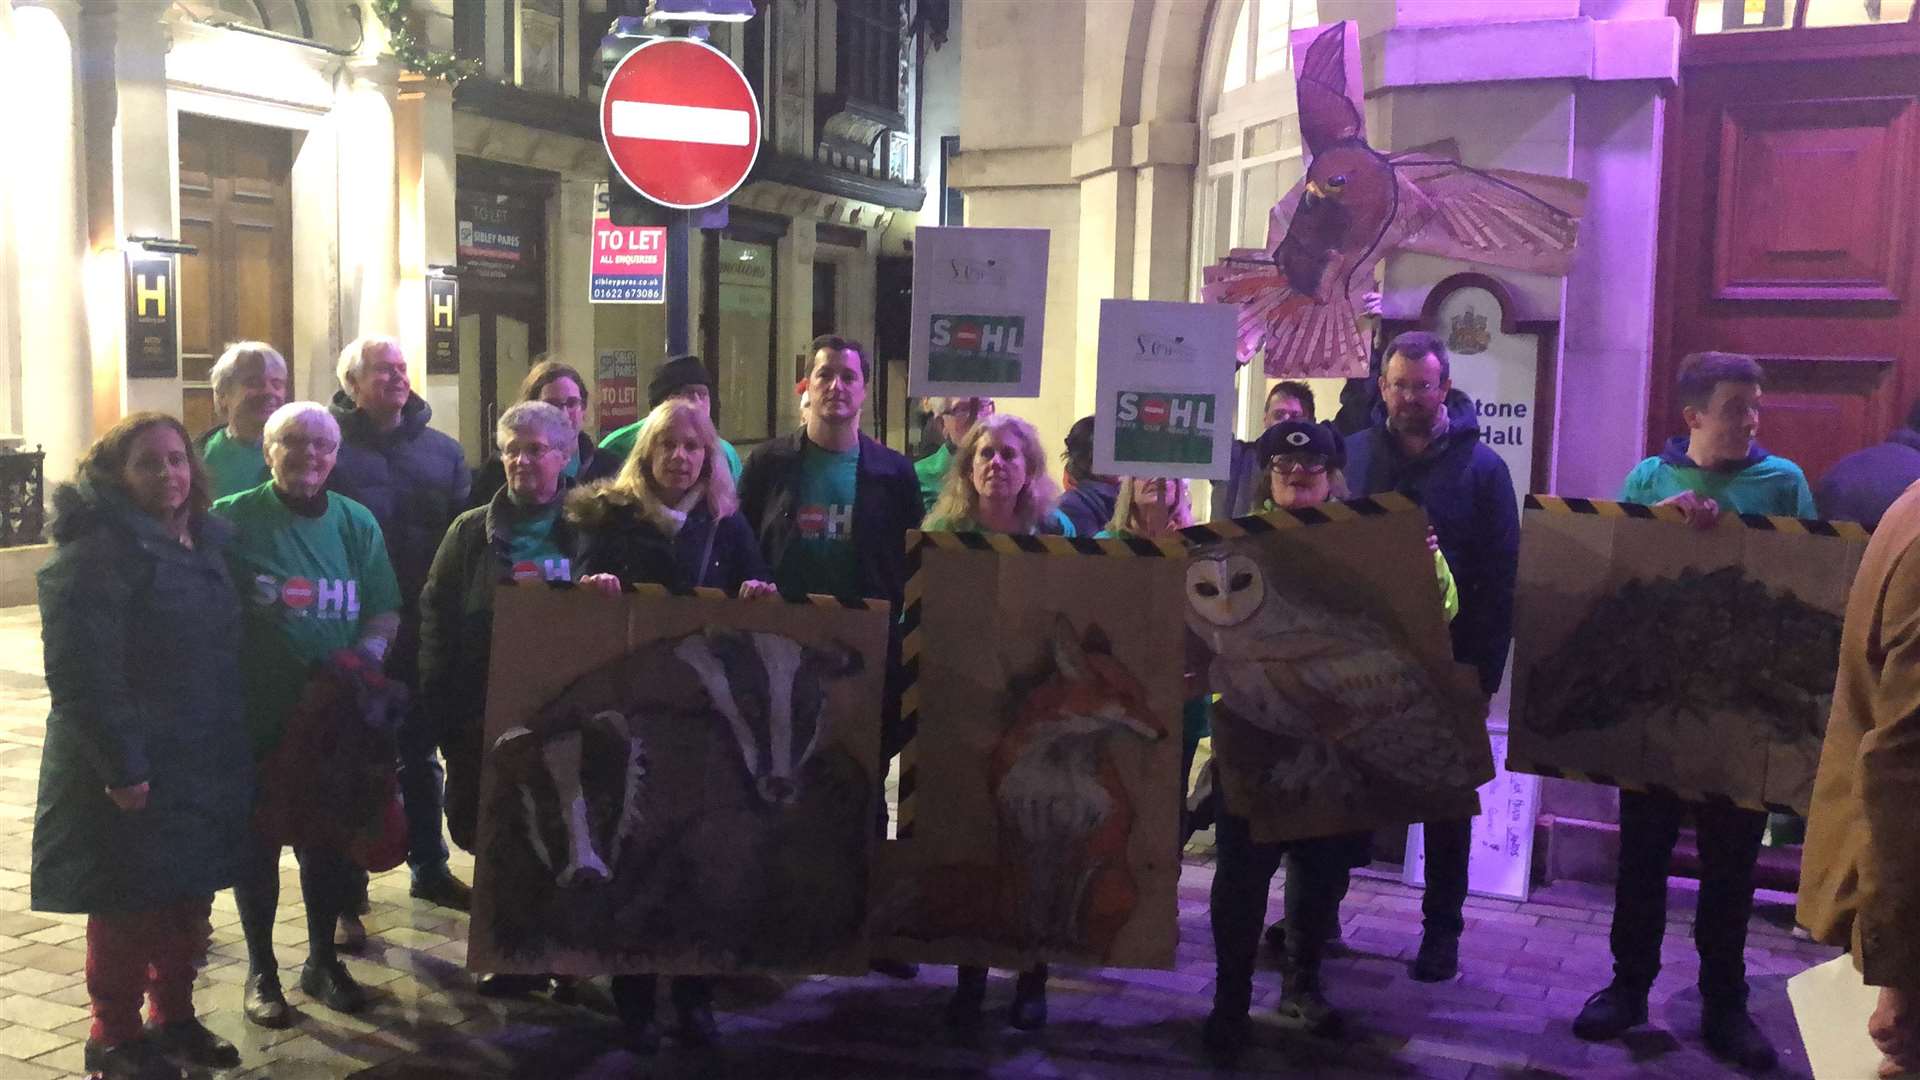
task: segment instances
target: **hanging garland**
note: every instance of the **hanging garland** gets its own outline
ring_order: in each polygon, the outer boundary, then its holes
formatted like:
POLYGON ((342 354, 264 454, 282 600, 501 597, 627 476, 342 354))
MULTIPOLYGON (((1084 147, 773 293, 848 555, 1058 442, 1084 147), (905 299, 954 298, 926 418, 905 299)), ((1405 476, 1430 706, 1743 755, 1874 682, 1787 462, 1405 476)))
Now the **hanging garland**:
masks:
POLYGON ((390 49, 405 69, 432 78, 439 78, 456 87, 464 79, 480 74, 483 65, 475 60, 460 58, 449 52, 430 50, 410 29, 413 0, 372 0, 372 7, 388 31, 390 49))

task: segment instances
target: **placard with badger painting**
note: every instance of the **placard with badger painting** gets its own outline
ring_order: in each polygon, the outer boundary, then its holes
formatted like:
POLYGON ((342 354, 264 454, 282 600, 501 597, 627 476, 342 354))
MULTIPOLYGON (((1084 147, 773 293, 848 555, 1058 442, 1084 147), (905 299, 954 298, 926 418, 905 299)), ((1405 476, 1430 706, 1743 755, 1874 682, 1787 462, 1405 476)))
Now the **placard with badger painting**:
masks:
POLYGON ((896 958, 1025 968, 1039 960, 1112 967, 1170 967, 1175 947, 1183 668, 1179 545, 1147 557, 1129 557, 1122 541, 1109 542, 1110 554, 1081 554, 1062 538, 991 538, 1000 550, 969 548, 988 539, 929 532, 918 541, 919 572, 908 590, 906 663, 917 675, 905 698, 918 730, 902 758, 901 839, 882 848, 875 913, 876 951, 896 958))
POLYGON ((888 622, 884 603, 866 607, 669 595, 655 588, 610 599, 587 590, 507 585, 497 591, 469 966, 488 973, 859 973, 868 965, 865 935, 888 622))

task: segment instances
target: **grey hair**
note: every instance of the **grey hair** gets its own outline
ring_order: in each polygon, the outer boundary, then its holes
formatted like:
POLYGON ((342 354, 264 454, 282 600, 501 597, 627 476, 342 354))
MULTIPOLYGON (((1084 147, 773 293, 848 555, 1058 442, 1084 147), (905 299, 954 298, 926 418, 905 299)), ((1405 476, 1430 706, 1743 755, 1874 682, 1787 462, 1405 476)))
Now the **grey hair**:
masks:
POLYGON ((270 416, 264 426, 262 440, 263 450, 276 444, 289 428, 302 427, 331 434, 337 444, 340 440, 340 431, 338 423, 326 406, 310 401, 297 401, 284 404, 270 416))
POLYGON ((391 350, 395 355, 404 356, 404 348, 395 337, 383 335, 368 335, 357 339, 347 345, 341 353, 337 364, 336 373, 341 389, 351 392, 350 383, 358 379, 370 355, 378 351, 391 350))
POLYGON ((272 372, 276 367, 283 380, 288 376, 288 368, 282 355, 270 345, 259 341, 240 341, 229 344, 212 367, 209 377, 216 401, 223 399, 242 374, 243 366, 257 365, 265 372, 272 372))
POLYGON ((572 451, 576 432, 559 408, 548 403, 536 400, 519 402, 506 410, 500 417, 496 426, 496 446, 503 449, 515 433, 522 432, 534 433, 555 448, 572 451))

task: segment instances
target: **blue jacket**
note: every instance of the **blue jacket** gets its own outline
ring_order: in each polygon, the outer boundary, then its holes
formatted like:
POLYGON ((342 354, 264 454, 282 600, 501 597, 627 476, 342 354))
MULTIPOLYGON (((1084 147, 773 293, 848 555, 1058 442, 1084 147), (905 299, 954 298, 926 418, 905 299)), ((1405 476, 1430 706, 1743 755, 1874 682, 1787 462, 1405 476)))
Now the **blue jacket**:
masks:
POLYGON ((1829 519, 1858 521, 1870 529, 1875 528, 1888 507, 1910 486, 1920 479, 1920 432, 1910 427, 1903 427, 1893 432, 1885 442, 1856 452, 1836 462, 1815 488, 1815 502, 1821 515, 1829 519))
POLYGON ((64 485, 53 493, 56 552, 37 577, 47 685, 52 701, 41 760, 31 859, 31 903, 34 910, 93 913, 138 912, 212 894, 232 883, 239 858, 248 843, 254 760, 244 724, 240 673, 241 601, 231 581, 224 550, 232 529, 220 519, 205 515, 194 526, 195 546, 189 550, 121 496, 82 485, 64 485), (113 806, 104 789, 150 783, 149 805, 136 813, 113 806))
POLYGON ((1482 690, 1491 696, 1501 683, 1512 634, 1513 602, 1519 554, 1519 508, 1508 469, 1497 453, 1483 444, 1471 398, 1455 390, 1447 400, 1450 428, 1421 458, 1408 460, 1387 430, 1383 413, 1377 414, 1374 425, 1349 439, 1347 479, 1354 496, 1399 492, 1425 508, 1459 589, 1459 613, 1450 626, 1456 659, 1478 669, 1482 690))
POLYGON ((327 488, 365 505, 378 521, 401 593, 401 628, 385 664, 388 673, 412 686, 416 677, 419 642, 418 598, 426 582, 435 555, 455 516, 466 509, 472 478, 458 440, 427 426, 433 410, 418 394, 411 395, 396 430, 380 433, 344 392, 337 392, 330 408, 341 429, 342 443, 327 488))

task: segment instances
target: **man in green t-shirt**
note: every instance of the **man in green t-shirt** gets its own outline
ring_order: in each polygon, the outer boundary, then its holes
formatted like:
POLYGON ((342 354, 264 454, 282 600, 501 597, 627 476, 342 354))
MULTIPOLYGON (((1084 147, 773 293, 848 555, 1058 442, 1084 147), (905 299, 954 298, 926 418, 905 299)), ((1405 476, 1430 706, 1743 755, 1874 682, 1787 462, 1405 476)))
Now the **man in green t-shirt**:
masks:
POLYGON ((288 371, 285 361, 275 349, 263 342, 243 341, 228 346, 209 372, 216 404, 228 423, 203 435, 198 444, 211 484, 213 498, 220 499, 255 486, 268 479, 261 434, 268 418, 285 403, 288 371))
POLYGON ((995 400, 987 397, 955 398, 928 398, 928 408, 939 420, 943 437, 942 445, 932 453, 915 462, 914 466, 921 494, 923 512, 930 512, 943 484, 955 449, 977 420, 995 412, 995 400))
MULTIPOLYGON (((685 354, 666 359, 656 371, 648 385, 649 412, 670 398, 680 398, 696 405, 711 416, 712 378, 698 355, 685 354)), ((629 457, 645 423, 645 417, 610 433, 600 442, 600 449, 615 455, 623 462, 629 457)), ((726 439, 718 439, 719 446, 728 464, 733 479, 738 485, 742 472, 742 461, 736 449, 726 439)))
MULTIPOLYGON (((1667 874, 1678 831, 1687 817, 1694 818, 1702 872, 1693 936, 1700 956, 1699 979, 1703 1038, 1714 1055, 1754 1072, 1773 1067, 1778 1055, 1749 1015, 1744 949, 1754 893, 1753 873, 1767 825, 1767 814, 1726 803, 1693 802, 1672 794, 1620 791, 1619 861, 1610 939, 1615 973, 1611 983, 1590 997, 1572 1026, 1577 1037, 1597 1041, 1615 1038, 1647 1020, 1649 990, 1662 964, 1662 942, 1667 929, 1667 874)), ((1694 527, 1712 528, 1723 509, 1739 513, 1815 517, 1814 501, 1802 471, 1791 461, 1770 454, 1757 444, 1762 371, 1747 355, 1708 352, 1690 355, 1680 364, 1676 388, 1688 432, 1669 441, 1663 452, 1636 465, 1623 484, 1621 501, 1678 507, 1694 527)), ((1764 633, 1761 627, 1733 625, 1735 633, 1764 633)))

